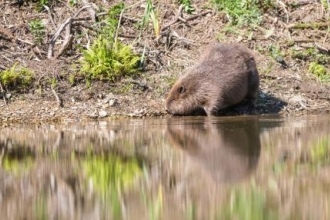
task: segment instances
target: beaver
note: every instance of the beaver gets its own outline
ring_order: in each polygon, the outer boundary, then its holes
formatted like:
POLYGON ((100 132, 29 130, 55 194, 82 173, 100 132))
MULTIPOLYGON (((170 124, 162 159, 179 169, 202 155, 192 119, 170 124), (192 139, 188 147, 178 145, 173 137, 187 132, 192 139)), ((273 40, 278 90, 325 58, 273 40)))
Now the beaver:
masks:
POLYGON ((203 111, 209 116, 214 115, 218 115, 219 110, 235 105, 246 99, 248 104, 254 106, 257 96, 259 88, 259 76, 255 61, 251 50, 241 45, 234 43, 217 43, 207 47, 198 64, 189 69, 188 72, 178 79, 171 89, 166 100, 166 111, 171 114, 176 115, 191 115, 203 111))

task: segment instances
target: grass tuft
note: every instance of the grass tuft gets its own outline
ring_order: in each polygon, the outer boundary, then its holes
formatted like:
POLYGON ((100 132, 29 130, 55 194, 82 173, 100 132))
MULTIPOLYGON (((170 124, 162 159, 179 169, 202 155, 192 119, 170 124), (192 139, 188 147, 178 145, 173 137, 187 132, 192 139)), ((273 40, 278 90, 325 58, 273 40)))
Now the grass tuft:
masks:
POLYGON ((134 54, 129 46, 123 44, 119 42, 112 44, 102 37, 99 37, 92 45, 91 47, 84 52, 84 58, 81 62, 82 66, 81 71, 90 79, 94 79, 107 80, 114 81, 124 76, 131 75, 138 72, 140 57, 134 54))

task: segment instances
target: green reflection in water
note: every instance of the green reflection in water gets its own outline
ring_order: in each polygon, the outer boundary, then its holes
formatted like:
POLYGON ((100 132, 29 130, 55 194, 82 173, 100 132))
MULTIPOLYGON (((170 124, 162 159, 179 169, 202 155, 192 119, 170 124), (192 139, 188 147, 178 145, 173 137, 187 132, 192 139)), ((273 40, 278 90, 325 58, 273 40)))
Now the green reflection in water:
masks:
POLYGON ((48 219, 47 206, 47 202, 46 195, 44 193, 40 193, 36 198, 35 203, 35 209, 36 219, 41 220, 46 220, 48 219))
POLYGON ((310 150, 310 154, 311 164, 314 165, 318 166, 323 165, 330 162, 330 140, 328 137, 324 137, 312 143, 312 146, 310 150))
POLYGON ((230 197, 229 202, 225 204, 222 208, 220 212, 220 219, 230 219, 253 220, 262 220, 266 219, 269 220, 274 219, 278 219, 278 215, 276 211, 272 210, 267 204, 267 200, 265 192, 261 189, 253 182, 247 187, 234 188, 230 192, 230 197))
POLYGON ((158 187, 158 191, 156 197, 148 195, 148 194, 144 188, 142 188, 142 197, 147 208, 149 217, 149 220, 156 220, 161 219, 161 216, 163 208, 163 194, 162 185, 159 185, 158 187))
POLYGON ((102 198, 104 203, 110 206, 111 211, 111 215, 116 219, 121 219, 123 216, 124 206, 122 196, 122 192, 130 187, 141 173, 141 170, 139 166, 136 158, 123 158, 118 155, 110 155, 94 156, 88 156, 83 163, 83 167, 86 174, 92 181, 93 185, 95 189, 99 194, 102 198))
POLYGON ((193 220, 197 219, 197 215, 196 210, 197 212, 196 205, 194 202, 190 201, 188 201, 188 203, 186 211, 186 219, 189 220, 193 220))
POLYGON ((35 160, 31 157, 29 156, 24 157, 19 159, 15 158, 4 157, 2 162, 2 166, 4 170, 11 173, 16 176, 19 176, 30 171, 33 166, 35 162, 35 160))

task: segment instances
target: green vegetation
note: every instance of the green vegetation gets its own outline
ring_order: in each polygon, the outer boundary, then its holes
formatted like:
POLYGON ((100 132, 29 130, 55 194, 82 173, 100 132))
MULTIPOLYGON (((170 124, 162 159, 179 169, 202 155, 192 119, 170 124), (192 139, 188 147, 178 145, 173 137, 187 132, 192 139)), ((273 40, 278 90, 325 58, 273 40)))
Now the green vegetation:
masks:
MULTIPOLYGON (((143 200, 145 205, 146 205, 148 211, 149 217, 150 220, 154 220, 161 219, 161 217, 163 206, 163 194, 162 185, 159 185, 158 187, 158 191, 156 197, 148 194, 145 189, 146 188, 142 187, 141 194, 143 200)), ((143 168, 144 179, 150 179, 148 172, 146 169, 145 165, 143 168)))
POLYGON ((24 156, 22 159, 4 157, 2 164, 3 169, 12 174, 16 176, 19 176, 27 172, 33 167, 34 163, 34 159, 30 156, 24 156))
POLYGON ((183 5, 184 8, 183 8, 186 13, 190 14, 195 11, 194 7, 192 5, 191 0, 178 0, 179 4, 183 5))
POLYGON ((41 220, 45 220, 49 219, 49 217, 47 211, 47 204, 48 202, 46 194, 43 192, 42 192, 36 197, 35 202, 35 211, 36 219, 41 220))
POLYGON ((49 0, 39 0, 38 4, 39 3, 41 5, 47 5, 49 2, 49 0))
POLYGON ((330 82, 330 72, 328 68, 326 66, 329 64, 330 60, 330 56, 326 54, 322 53, 317 49, 313 47, 310 48, 301 50, 294 48, 290 49, 290 54, 293 59, 296 59, 304 61, 309 61, 308 71, 314 75, 319 81, 324 82, 330 82))
POLYGON ((222 208, 219 213, 220 219, 234 219, 251 220, 278 219, 277 214, 274 210, 270 209, 267 205, 267 201, 265 192, 261 189, 256 186, 255 183, 251 183, 248 188, 240 188, 232 189, 230 195, 230 199, 222 208))
POLYGON ((81 67, 81 72, 85 74, 88 81, 92 79, 107 80, 114 81, 124 76, 135 74, 139 71, 139 65, 140 57, 132 52, 130 46, 118 42, 115 36, 118 24, 118 20, 116 16, 120 14, 121 10, 123 10, 124 5, 122 3, 115 6, 109 10, 108 16, 104 23, 100 23, 100 33, 97 39, 93 43, 89 49, 83 51, 83 58, 81 61, 82 69, 81 67))
POLYGON ((123 159, 118 156, 112 155, 105 155, 103 156, 88 156, 83 163, 84 170, 87 176, 91 179, 96 190, 100 194, 107 206, 110 205, 107 209, 107 211, 110 207, 111 215, 116 219, 122 219, 122 203, 121 192, 132 185, 137 176, 141 173, 137 160, 135 158, 123 159))
POLYGON ((310 150, 310 156, 311 164, 319 166, 319 165, 323 165, 330 162, 330 140, 328 137, 324 137, 315 142, 310 150))
POLYGON ((230 23, 233 25, 240 25, 238 26, 249 24, 259 24, 261 21, 261 15, 263 11, 274 6, 272 0, 263 1, 257 0, 212 0, 213 4, 215 4, 219 10, 226 12, 226 13, 230 19, 230 23))
POLYGON ((30 30, 34 37, 34 41, 37 43, 41 43, 42 41, 42 39, 45 33, 45 28, 40 19, 37 19, 33 20, 29 22, 29 26, 30 30))
POLYGON ((93 44, 88 50, 84 51, 84 58, 81 62, 82 66, 81 71, 86 74, 89 79, 98 79, 102 80, 106 79, 109 80, 114 81, 122 76, 131 75, 138 72, 138 65, 140 57, 133 53, 130 47, 118 42, 118 43, 111 45, 108 40, 100 36, 93 44))
POLYGON ((271 45, 269 48, 270 54, 272 57, 273 58, 276 60, 283 57, 284 55, 282 51, 281 51, 279 46, 277 46, 271 45))
POLYGON ((91 156, 85 160, 84 165, 84 169, 86 173, 92 180, 94 184, 97 191, 103 195, 110 193, 114 189, 120 189, 128 187, 132 184, 134 180, 141 172, 136 159, 129 159, 125 160, 117 156, 111 155, 105 156, 91 156))
POLYGON ((304 60, 304 61, 311 60, 320 64, 326 64, 330 63, 330 56, 325 54, 320 53, 316 48, 312 47, 311 48, 300 50, 294 48, 290 50, 291 54, 291 57, 295 59, 304 60))
POLYGON ((1 84, 3 84, 6 89, 13 89, 17 90, 22 89, 26 89, 32 82, 33 77, 34 73, 30 70, 26 68, 22 67, 21 68, 17 68, 17 64, 16 62, 11 69, 3 70, 5 71, 0 72, 0 80, 1 84))
POLYGON ((316 62, 311 62, 309 65, 309 66, 308 70, 322 82, 330 82, 330 73, 324 65, 319 64, 316 62))
POLYGON ((78 2, 78 0, 69 0, 70 7, 71 6, 73 6, 77 4, 78 2))
POLYGON ((321 0, 321 2, 325 10, 325 11, 329 11, 330 7, 330 2, 327 0, 321 0))

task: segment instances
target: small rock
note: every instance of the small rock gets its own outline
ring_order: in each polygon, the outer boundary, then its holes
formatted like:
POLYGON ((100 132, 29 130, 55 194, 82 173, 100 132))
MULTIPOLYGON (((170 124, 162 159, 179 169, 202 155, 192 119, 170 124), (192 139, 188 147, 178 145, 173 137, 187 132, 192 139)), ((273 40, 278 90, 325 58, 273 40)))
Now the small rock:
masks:
POLYGON ((104 104, 100 107, 103 109, 105 109, 109 107, 109 104, 105 103, 107 104, 104 104))
POLYGON ((109 102, 109 106, 114 106, 117 102, 117 100, 115 99, 111 99, 109 102))
POLYGON ((101 111, 100 110, 98 114, 100 118, 102 118, 108 116, 108 113, 106 111, 102 110, 101 111))
POLYGON ((94 112, 90 114, 85 115, 88 116, 86 117, 93 118, 94 119, 98 117, 98 116, 97 112, 94 112))
POLYGON ((107 104, 108 103, 110 99, 107 97, 105 99, 104 98, 102 102, 105 104, 107 104))
POLYGON ((11 97, 11 93, 8 93, 5 95, 6 99, 10 99, 11 97))
POLYGON ((112 93, 109 93, 107 97, 110 99, 114 99, 115 97, 116 96, 112 93))

